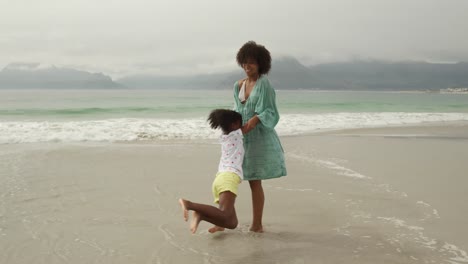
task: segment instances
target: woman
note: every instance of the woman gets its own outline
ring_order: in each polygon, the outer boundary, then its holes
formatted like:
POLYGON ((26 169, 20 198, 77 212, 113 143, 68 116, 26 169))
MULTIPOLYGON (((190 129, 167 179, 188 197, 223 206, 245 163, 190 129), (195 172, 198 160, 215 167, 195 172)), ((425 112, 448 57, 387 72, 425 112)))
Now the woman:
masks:
POLYGON ((264 46, 256 44, 254 41, 249 41, 242 46, 236 55, 237 63, 242 67, 247 77, 235 83, 234 88, 235 111, 239 112, 243 118, 244 147, 245 151, 243 166, 244 179, 249 181, 252 195, 253 219, 250 230, 254 232, 263 232, 262 218, 265 198, 261 180, 276 178, 287 175, 285 164, 283 150, 280 141, 274 128, 279 120, 279 114, 276 105, 275 92, 266 76, 271 67, 271 57, 269 52, 264 46))

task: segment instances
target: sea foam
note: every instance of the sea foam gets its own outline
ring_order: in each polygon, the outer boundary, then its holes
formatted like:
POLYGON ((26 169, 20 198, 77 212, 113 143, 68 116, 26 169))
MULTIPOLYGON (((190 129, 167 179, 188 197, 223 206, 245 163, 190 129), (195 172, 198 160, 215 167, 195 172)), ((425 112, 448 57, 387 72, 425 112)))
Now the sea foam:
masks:
MULTIPOLYGON (((210 129, 204 117, 199 118, 175 119, 153 118, 122 118, 98 120, 64 121, 0 121, 0 144, 43 142, 107 142, 130 141, 175 140, 181 139, 186 140, 215 139, 220 132, 210 129)), ((468 121, 468 113, 389 113, 335 113, 313 114, 284 114, 276 127, 279 136, 298 135, 327 130, 336 130, 352 128, 380 127, 398 125, 417 124, 431 122, 458 121, 468 121)))

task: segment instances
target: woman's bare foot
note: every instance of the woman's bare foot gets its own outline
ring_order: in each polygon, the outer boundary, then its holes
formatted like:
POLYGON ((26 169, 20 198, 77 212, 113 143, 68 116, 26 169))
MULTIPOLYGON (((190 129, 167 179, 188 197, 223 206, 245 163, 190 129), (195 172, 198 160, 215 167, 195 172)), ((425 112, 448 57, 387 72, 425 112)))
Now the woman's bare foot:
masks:
POLYGON ((207 230, 211 233, 214 233, 220 231, 224 231, 225 229, 225 228, 217 226, 214 226, 208 229, 210 230, 207 230))
POLYGON ((183 216, 185 221, 188 221, 188 211, 186 205, 186 203, 187 201, 183 199, 179 199, 179 202, 182 208, 183 212, 183 216))
POLYGON ((249 230, 252 232, 261 233, 265 232, 264 231, 262 226, 255 226, 257 227, 251 226, 249 230))
POLYGON ((192 221, 191 219, 190 229, 192 233, 192 234, 196 233, 198 226, 201 220, 201 215, 197 212, 194 211, 192 215, 192 221))

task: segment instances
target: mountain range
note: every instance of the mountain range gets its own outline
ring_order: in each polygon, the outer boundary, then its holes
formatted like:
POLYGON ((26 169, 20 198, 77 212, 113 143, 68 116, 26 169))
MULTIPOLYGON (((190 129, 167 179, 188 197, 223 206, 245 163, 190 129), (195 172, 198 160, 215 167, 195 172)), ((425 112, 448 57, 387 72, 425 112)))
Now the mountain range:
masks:
POLYGON ((45 66, 38 63, 11 63, 4 68, 0 73, 0 88, 11 89, 33 89, 37 88, 56 89, 96 89, 119 88, 125 87, 113 81, 110 77, 100 73, 92 73, 71 68, 61 68, 53 66, 45 66))
MULTIPOLYGON (((272 68, 268 78, 275 88, 284 90, 295 89, 340 90, 436 90, 453 87, 468 87, 468 63, 463 62, 450 64, 444 63, 412 62, 361 61, 320 64, 312 66, 306 66, 302 64, 295 58, 287 57, 273 61, 272 68)), ((231 89, 235 81, 245 77, 240 67, 238 71, 223 73, 181 77, 153 76, 133 76, 122 78, 117 81, 125 86, 135 88, 152 88, 223 89, 231 89)))
MULTIPOLYGON (((455 87, 468 87, 468 63, 464 62, 454 63, 400 62, 374 61, 358 61, 321 64, 310 66, 303 65, 297 59, 290 57, 285 57, 273 61, 272 69, 268 77, 275 88, 284 90, 291 89, 349 90, 436 90, 455 87)), ((232 89, 234 82, 244 77, 241 69, 234 71, 222 73, 186 76, 133 75, 115 80, 102 73, 91 73, 70 68, 44 67, 37 63, 11 63, 0 72, 0 88, 18 89, 33 88, 65 89, 69 88, 80 89, 98 89, 123 88, 140 89, 232 89)))

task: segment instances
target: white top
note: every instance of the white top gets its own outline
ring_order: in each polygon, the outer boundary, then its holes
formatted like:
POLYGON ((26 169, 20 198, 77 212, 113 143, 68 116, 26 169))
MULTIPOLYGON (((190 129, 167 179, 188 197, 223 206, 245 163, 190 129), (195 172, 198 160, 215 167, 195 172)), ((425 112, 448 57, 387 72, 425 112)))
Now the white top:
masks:
POLYGON ((243 135, 241 129, 239 129, 229 133, 228 135, 221 135, 219 139, 221 144, 222 153, 219 164, 218 168, 218 172, 233 172, 237 174, 243 180, 243 172, 242 165, 244 156, 243 135))
POLYGON ((239 94, 239 99, 241 103, 244 103, 246 100, 245 94, 246 86, 246 81, 244 81, 240 89, 239 94))

